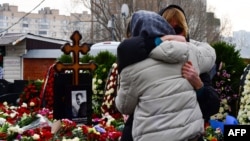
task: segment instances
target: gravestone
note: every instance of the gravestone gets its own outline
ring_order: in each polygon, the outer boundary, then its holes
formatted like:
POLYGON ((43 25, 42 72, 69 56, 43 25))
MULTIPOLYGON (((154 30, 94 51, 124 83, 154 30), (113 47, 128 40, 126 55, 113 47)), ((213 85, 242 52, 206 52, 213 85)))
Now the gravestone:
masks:
POLYGON ((0 79, 0 102, 8 102, 8 104, 13 105, 18 105, 17 101, 19 98, 21 93, 23 92, 24 88, 28 83, 28 81, 26 80, 14 80, 14 83, 9 82, 3 79, 0 79))
POLYGON ((92 118, 91 120, 92 112, 92 72, 98 67, 94 62, 84 63, 79 63, 79 54, 82 53, 83 55, 87 54, 90 49, 88 44, 84 43, 80 45, 81 36, 79 32, 75 31, 71 37, 72 43, 72 47, 68 42, 60 49, 65 53, 63 54, 69 55, 72 51, 73 63, 68 63, 56 62, 54 68, 56 72, 54 78, 54 100, 53 115, 55 119, 60 119, 67 118, 78 123, 91 124, 92 118), (84 109, 83 114, 78 114, 78 110, 82 110, 80 109, 84 109), (65 73, 64 74, 65 70, 71 70, 73 73, 65 73), (80 69, 81 70, 87 73, 80 73, 80 69), (78 97, 79 92, 81 95, 81 97, 78 97), (76 110, 76 115, 75 113, 76 110))
POLYGON ((0 79, 0 95, 7 93, 8 93, 8 89, 10 82, 9 82, 4 79, 0 79))

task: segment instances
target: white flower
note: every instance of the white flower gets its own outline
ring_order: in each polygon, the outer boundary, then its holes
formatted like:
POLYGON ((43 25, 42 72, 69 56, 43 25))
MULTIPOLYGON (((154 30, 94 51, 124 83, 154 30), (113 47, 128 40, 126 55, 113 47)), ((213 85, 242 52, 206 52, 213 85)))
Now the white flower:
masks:
MULTIPOLYGON (((240 103, 244 104, 245 102, 243 98, 241 98, 240 101, 240 103)), ((243 107, 243 105, 240 105, 240 107, 243 107)))
POLYGON ((243 115, 242 113, 242 118, 246 119, 247 118, 248 118, 247 114, 245 112, 243 115))
POLYGON ((96 80, 96 78, 93 78, 92 80, 93 84, 96 80))
POLYGON ((34 102, 30 102, 30 104, 28 104, 32 107, 36 105, 35 104, 34 102))
POLYGON ((215 120, 216 119, 216 115, 214 115, 210 117, 211 120, 215 120))
POLYGON ((106 90, 105 95, 109 95, 109 91, 107 91, 106 90))
POLYGON ((13 110, 17 109, 16 106, 10 106, 10 109, 13 110))
POLYGON ((4 106, 8 106, 8 104, 6 101, 4 102, 3 103, 4 106))
POLYGON ((75 137, 71 140, 74 141, 79 141, 81 140, 77 137, 75 137))
POLYGON ((101 90, 100 89, 99 94, 104 94, 103 90, 101 90))
POLYGON ((40 139, 40 135, 39 134, 35 134, 31 137, 35 140, 39 140, 40 139))
POLYGON ((250 102, 250 86, 249 82, 250 84, 249 78, 250 80, 250 71, 248 71, 248 73, 246 77, 245 84, 243 87, 244 91, 241 93, 241 97, 240 101, 241 103, 240 108, 238 114, 238 119, 240 124, 246 125, 250 124, 248 121, 249 119, 250 121, 250 104, 249 106, 250 102))
POLYGON ((97 85, 93 84, 95 85, 92 85, 94 91, 95 89, 96 91, 97 85))
POLYGON ((104 74, 106 72, 106 68, 103 68, 102 71, 104 74))
POLYGON ((227 102, 227 100, 226 99, 222 99, 221 102, 222 104, 226 104, 227 102))
POLYGON ((250 115, 250 111, 247 111, 247 116, 249 119, 250 115))
POLYGON ((109 83, 107 86, 107 90, 108 89, 111 87, 109 83))
POLYGON ((224 112, 224 108, 222 107, 219 108, 219 113, 223 113, 224 112))
POLYGON ((218 113, 217 115, 217 119, 223 119, 224 116, 222 114, 218 113))
POLYGON ((238 119, 241 124, 243 121, 244 121, 242 117, 239 117, 238 119))
POLYGON ((216 133, 221 133, 221 132, 220 128, 216 128, 215 134, 216 133))
POLYGON ((112 88, 109 90, 111 95, 112 94, 114 93, 114 88, 112 88))
POLYGON ((17 125, 16 126, 12 126, 7 129, 7 131, 9 134, 13 133, 17 133, 21 134, 25 131, 17 125))
POLYGON ((11 118, 13 118, 18 114, 16 112, 12 112, 10 115, 11 118))
POLYGON ((114 78, 112 75, 110 78, 111 82, 114 78))
POLYGON ((245 104, 249 104, 250 102, 249 96, 246 97, 248 97, 245 102, 245 104))
POLYGON ((21 107, 27 108, 25 107, 27 107, 27 104, 26 103, 22 103, 21 107))
POLYGON ((103 81, 100 79, 98 79, 98 84, 102 84, 103 81))
POLYGON ((93 90, 93 94, 97 94, 97 91, 95 90, 93 90))
POLYGON ((246 81, 248 79, 250 79, 250 74, 249 71, 246 77, 246 81))
POLYGON ((22 117, 26 118, 28 116, 27 113, 24 113, 22 117))
POLYGON ((117 63, 113 63, 112 67, 116 68, 117 67, 117 63))
POLYGON ((224 109, 227 110, 229 110, 229 105, 224 105, 224 109))
POLYGON ((115 84, 112 82, 110 82, 110 85, 113 86, 115 84))
POLYGON ((0 125, 3 125, 6 121, 6 119, 1 117, 0 118, 0 125))

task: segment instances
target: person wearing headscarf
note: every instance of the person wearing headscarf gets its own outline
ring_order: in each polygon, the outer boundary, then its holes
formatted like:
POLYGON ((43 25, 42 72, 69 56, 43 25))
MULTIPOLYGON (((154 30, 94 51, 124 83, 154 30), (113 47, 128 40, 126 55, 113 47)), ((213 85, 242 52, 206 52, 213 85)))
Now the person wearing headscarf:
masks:
MULTIPOLYGON (((220 101, 217 93, 212 86, 212 80, 216 67, 215 65, 209 72, 203 73, 199 75, 196 71, 192 65, 192 61, 184 64, 182 72, 184 78, 188 80, 197 92, 198 100, 205 120, 208 121, 212 115, 218 113, 220 105, 220 101)), ((141 46, 132 46, 128 47, 118 48, 118 60, 120 60, 118 66, 119 73, 124 67, 129 65, 140 61, 146 58, 152 49, 163 41, 166 40, 172 40, 173 36, 166 35, 156 39, 159 42, 152 46, 152 39, 150 40, 136 41, 140 43, 141 46), (137 53, 140 52, 140 54, 137 53)), ((189 31, 186 16, 184 10, 180 6, 176 5, 168 5, 157 13, 166 19, 174 29, 177 35, 181 35, 181 36, 185 37, 186 41, 192 43, 198 47, 210 46, 209 43, 196 41, 189 38, 189 31)))
MULTIPOLYGON (((148 57, 145 59, 136 63, 126 66, 120 71, 120 86, 115 101, 117 109, 123 114, 134 114, 132 133, 134 141, 149 141, 153 140, 162 141, 188 141, 194 140, 204 132, 203 119, 196 97, 196 93, 188 81, 182 77, 181 69, 183 64, 188 61, 191 61, 196 70, 200 73, 206 72, 212 68, 216 58, 214 49, 210 47, 197 48, 192 44, 187 42, 169 41, 164 41, 150 52, 148 57)), ((129 41, 135 37, 139 36, 145 39, 160 37, 164 35, 175 34, 174 30, 158 13, 141 10, 133 14, 130 25, 131 27, 131 35, 132 37, 121 42, 118 48, 119 53, 119 47, 131 45, 129 41)))

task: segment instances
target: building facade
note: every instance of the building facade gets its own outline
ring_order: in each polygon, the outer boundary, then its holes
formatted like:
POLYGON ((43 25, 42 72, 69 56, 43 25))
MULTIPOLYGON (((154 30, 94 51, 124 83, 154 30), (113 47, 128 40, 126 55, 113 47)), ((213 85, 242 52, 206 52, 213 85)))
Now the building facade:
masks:
POLYGON ((59 15, 59 10, 55 9, 51 9, 48 7, 43 8, 36 13, 27 13, 18 11, 18 6, 9 5, 8 3, 3 3, 5 4, 0 5, 0 34, 9 33, 30 33, 47 37, 55 38, 60 39, 69 40, 69 36, 74 32, 72 31, 78 30, 82 35, 84 41, 89 41, 91 29, 91 15, 87 11, 83 11, 83 13, 72 13, 68 16, 64 15, 59 15))

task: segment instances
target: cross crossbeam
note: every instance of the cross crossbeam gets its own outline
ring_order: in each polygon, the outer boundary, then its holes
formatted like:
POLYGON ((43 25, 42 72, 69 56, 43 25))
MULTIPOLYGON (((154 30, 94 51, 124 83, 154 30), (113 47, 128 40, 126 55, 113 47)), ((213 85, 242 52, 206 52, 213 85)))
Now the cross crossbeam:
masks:
POLYGON ((65 70, 73 70, 73 85, 78 85, 79 83, 79 79, 78 81, 79 75, 79 71, 82 70, 87 70, 94 71, 97 67, 97 65, 92 61, 88 63, 84 63, 80 64, 79 61, 79 55, 80 53, 84 54, 88 54, 86 53, 89 52, 90 48, 86 43, 84 43, 80 45, 80 41, 82 38, 81 34, 77 31, 74 31, 70 38, 73 42, 73 43, 72 47, 69 43, 67 43, 60 49, 65 53, 63 54, 69 55, 72 51, 73 55, 73 63, 69 63, 65 64, 58 61, 55 65, 54 67, 57 72, 61 72, 65 70))

